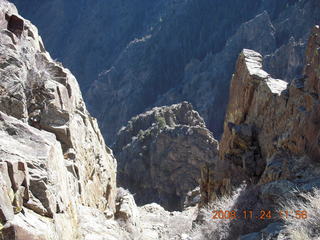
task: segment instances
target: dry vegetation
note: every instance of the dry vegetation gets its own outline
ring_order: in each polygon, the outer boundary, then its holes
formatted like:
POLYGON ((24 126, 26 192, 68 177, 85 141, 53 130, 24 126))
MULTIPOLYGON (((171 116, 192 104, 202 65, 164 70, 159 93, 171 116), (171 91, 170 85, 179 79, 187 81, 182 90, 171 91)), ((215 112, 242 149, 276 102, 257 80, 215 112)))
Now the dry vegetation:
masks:
POLYGON ((246 185, 243 185, 238 189, 230 196, 225 196, 218 199, 205 208, 201 210, 200 214, 202 223, 195 227, 190 235, 192 240, 203 240, 207 239, 214 240, 219 240, 228 239, 230 234, 230 224, 232 220, 228 219, 212 219, 212 211, 217 210, 232 210, 239 197, 244 190, 246 185))
POLYGON ((290 201, 285 204, 281 207, 289 212, 295 213, 296 210, 302 211, 306 211, 307 215, 305 219, 300 219, 293 216, 289 218, 285 218, 285 226, 283 231, 279 239, 305 240, 316 240, 320 239, 320 190, 316 188, 313 192, 309 193, 303 193, 299 194, 299 200, 294 201, 290 201))
MULTIPOLYGON (((246 208, 251 205, 252 209, 259 209, 261 206, 254 195, 255 192, 242 186, 231 196, 226 196, 215 201, 208 207, 201 210, 201 224, 198 224, 189 235, 191 240, 228 240, 239 239, 239 236, 242 236, 248 233, 259 232, 271 223, 273 221, 261 223, 261 221, 251 220, 253 221, 230 220, 226 219, 212 220, 212 210, 218 210, 235 209, 239 211, 246 208), (248 202, 243 201, 249 196, 248 202)), ((297 198, 289 200, 279 206, 279 209, 284 209, 289 213, 289 217, 284 217, 282 221, 276 220, 279 224, 283 225, 283 227, 279 234, 277 233, 271 238, 262 238, 265 239, 290 240, 320 240, 320 189, 316 189, 310 193, 301 193, 297 195, 297 198), (303 212, 307 214, 303 219, 296 216, 296 211, 303 212)))

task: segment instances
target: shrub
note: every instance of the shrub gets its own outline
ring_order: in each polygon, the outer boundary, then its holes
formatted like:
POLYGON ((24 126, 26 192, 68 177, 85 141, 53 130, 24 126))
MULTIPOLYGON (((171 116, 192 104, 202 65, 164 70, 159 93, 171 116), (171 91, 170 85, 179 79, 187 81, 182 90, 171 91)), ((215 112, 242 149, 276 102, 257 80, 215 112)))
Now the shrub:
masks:
POLYGON ((218 199, 205 208, 202 209, 201 216, 202 223, 196 226, 190 235, 192 240, 203 240, 207 239, 214 240, 219 240, 228 239, 230 232, 230 221, 233 220, 225 219, 212 219, 212 211, 217 210, 232 210, 236 203, 238 198, 241 193, 245 189, 245 185, 242 185, 229 196, 224 196, 218 199))
POLYGON ((119 201, 126 196, 131 194, 128 189, 125 189, 121 187, 120 186, 117 190, 116 201, 119 201))
POLYGON ((161 129, 165 128, 166 124, 166 121, 164 117, 157 115, 156 114, 155 119, 156 120, 158 127, 159 125, 160 130, 161 129))
POLYGON ((306 211, 306 218, 302 219, 297 218, 296 215, 286 218, 284 218, 285 224, 284 229, 280 235, 288 237, 287 239, 298 240, 313 240, 320 239, 320 189, 315 189, 310 193, 299 193, 299 200, 292 200, 288 202, 283 204, 282 208, 287 210, 290 213, 294 213, 297 211, 306 211))

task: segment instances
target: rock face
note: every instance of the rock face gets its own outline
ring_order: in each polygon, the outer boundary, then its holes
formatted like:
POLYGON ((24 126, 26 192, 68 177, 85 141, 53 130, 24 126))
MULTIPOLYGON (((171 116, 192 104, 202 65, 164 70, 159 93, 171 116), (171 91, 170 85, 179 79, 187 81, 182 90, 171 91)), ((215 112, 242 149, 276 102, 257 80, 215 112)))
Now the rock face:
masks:
MULTIPOLYGON (((182 213, 169 213, 157 204, 138 208, 132 194, 116 187, 116 161, 111 151, 105 144, 97 124, 87 111, 76 80, 72 74, 59 63, 53 60, 45 49, 36 27, 19 15, 13 4, 0 0, 0 240, 123 240, 140 239, 144 240, 171 239, 180 239, 180 233, 191 229, 196 207, 182 213)), ((177 114, 166 118, 172 122, 194 123, 188 129, 200 130, 205 127, 203 121, 196 112, 192 111, 190 105, 183 103, 184 112, 192 115, 177 114), (198 123, 202 127, 195 127, 198 123)))
MULTIPOLYGON (((207 48, 192 49, 193 43, 214 42, 214 35, 187 33, 183 32, 163 49, 161 43, 157 49, 150 47, 160 39, 165 43, 172 30, 171 26, 177 19, 186 20, 192 15, 185 14, 196 8, 198 14, 207 9, 192 1, 177 1, 175 6, 170 5, 169 9, 179 11, 161 20, 153 35, 133 40, 110 69, 102 74, 90 94, 98 93, 95 97, 100 98, 107 91, 107 103, 122 100, 110 110, 112 120, 125 119, 136 112, 166 101, 176 101, 184 88, 187 97, 192 90, 204 110, 218 103, 223 104, 218 97, 206 106, 209 91, 220 86, 208 82, 208 75, 227 77, 227 71, 218 70, 218 60, 229 61, 243 45, 249 45, 265 54, 266 65, 272 74, 283 75, 286 81, 276 79, 262 69, 263 56, 252 50, 242 50, 231 82, 230 99, 224 126, 224 132, 218 152, 218 144, 197 112, 186 102, 166 107, 155 108, 132 119, 118 134, 114 146, 115 151, 120 160, 119 169, 120 184, 130 189, 136 195, 139 205, 154 201, 159 203, 169 210, 182 208, 184 203, 188 206, 193 206, 197 203, 200 190, 203 204, 229 192, 245 180, 252 188, 245 192, 233 206, 237 209, 251 208, 257 210, 264 206, 275 208, 281 200, 294 198, 292 190, 311 191, 313 187, 320 187, 319 140, 319 101, 320 27, 314 27, 307 46, 306 66, 302 78, 288 79, 297 75, 302 64, 301 53, 304 47, 304 28, 313 21, 319 7, 315 0, 293 1, 281 12, 277 1, 255 1, 256 5, 244 5, 244 9, 251 6, 250 16, 240 14, 243 21, 253 19, 230 31, 206 57, 207 48), (190 42, 182 42, 182 54, 176 44, 189 35, 200 36, 198 40, 190 37, 190 42), (297 23, 298 13, 311 16, 297 23), (290 39, 293 24, 300 32, 290 39), (273 10, 256 15, 261 6, 273 10), (158 63, 169 57, 176 56, 162 66, 158 63), (142 89, 151 90, 144 100, 142 89), (142 102, 140 110, 130 107, 142 102), (127 65, 136 56, 140 60, 127 65), (139 63, 151 60, 151 65, 139 63), (196 188, 200 177, 200 189, 196 188), (185 82, 180 86, 182 75, 185 82), (281 69, 275 69, 281 62, 281 69), (199 88, 194 84, 199 80, 199 88), (266 26, 260 31, 260 25, 266 26), (182 65, 175 66, 175 61, 182 65)), ((83 101, 77 81, 72 74, 59 63, 53 60, 45 48, 36 28, 18 14, 14 6, 6 1, 0 0, 0 240, 93 240, 140 239, 144 240, 169 239, 191 239, 187 234, 193 231, 191 221, 197 210, 192 207, 183 212, 169 212, 155 203, 137 207, 133 196, 125 190, 116 188, 116 161, 111 151, 105 144, 95 119, 90 116, 83 101)), ((254 226, 253 221, 242 229, 243 239, 277 235, 280 230, 277 223, 266 221, 254 226)), ((236 230, 242 227, 235 221, 229 225, 231 239, 238 237, 236 230)), ((121 121, 106 130, 115 133, 121 121)), ((100 100, 103 111, 101 120, 108 114, 100 100)), ((233 1, 234 6, 243 5, 243 1, 233 1)), ((197 26, 198 20, 193 20, 191 26, 197 26)), ((178 21, 173 30, 180 30, 178 21)), ((226 26, 231 22, 227 21, 221 25, 226 26)), ((226 4, 224 10, 231 9, 226 4)), ((213 14, 209 10, 206 16, 213 14)))
POLYGON ((80 228, 78 222, 80 215, 79 206, 84 205, 97 211, 115 213, 116 191, 116 162, 110 149, 106 147, 96 121, 86 110, 77 81, 70 72, 52 59, 45 49, 37 30, 31 23, 20 16, 14 6, 6 1, 0 0, 0 137, 0 176, 1 180, 0 191, 0 239, 44 239, 80 239, 80 228))
POLYGON ((25 124, 18 120, 3 113, 0 113, 0 126, 1 130, 0 151, 0 160, 2 185, 1 198, 1 222, 4 226, 2 238, 7 239, 60 239, 64 236, 68 239, 76 238, 77 226, 77 215, 73 213, 76 211, 76 200, 73 196, 77 194, 77 189, 71 189, 69 184, 73 181, 73 176, 67 170, 60 143, 56 139, 54 134, 38 130, 25 124), (56 232, 53 222, 61 226, 56 232))
POLYGON ((306 53, 306 66, 302 78, 293 80, 290 84, 272 77, 262 69, 262 56, 251 50, 243 50, 239 57, 234 75, 231 81, 230 94, 230 99, 224 125, 224 133, 220 145, 220 158, 213 168, 207 169, 208 178, 204 180, 203 189, 204 195, 209 197, 205 201, 212 200, 218 195, 224 194, 230 191, 231 187, 239 185, 243 181, 260 186, 260 197, 266 201, 276 202, 290 190, 297 189, 303 191, 309 191, 314 187, 319 186, 319 176, 320 170, 318 158, 320 153, 319 142, 320 133, 319 128, 319 107, 319 84, 320 80, 319 69, 320 57, 319 53, 320 31, 319 26, 314 27, 309 40, 306 53))
POLYGON ((209 161, 214 162, 218 154, 217 149, 218 145, 211 132, 206 128, 203 120, 188 102, 165 107, 155 108, 145 113, 132 118, 128 125, 121 130, 118 135, 114 147, 115 154, 118 160, 118 179, 119 185, 129 189, 135 196, 136 201, 140 205, 155 202, 160 204, 167 209, 172 210, 182 209, 185 198, 188 192, 198 186, 198 181, 200 177, 200 168, 209 161))
POLYGON ((237 57, 243 48, 253 49, 266 57, 266 70, 275 77, 288 81, 301 76, 305 46, 310 28, 319 22, 320 8, 317 0, 267 0, 249 0, 245 2, 238 0, 221 1, 217 0, 180 0, 176 1, 160 0, 127 0, 121 1, 111 0, 107 2, 95 1, 91 2, 70 0, 66 2, 62 0, 45 1, 29 0, 14 0, 25 15, 32 19, 46 36, 45 41, 53 53, 73 70, 79 80, 82 89, 90 89, 85 93, 89 109, 98 118, 105 140, 112 144, 118 131, 131 118, 155 106, 169 105, 184 101, 189 101, 204 119, 208 128, 213 132, 215 137, 220 138, 223 130, 223 122, 228 99, 229 82, 237 57))
POLYGON ((0 101, 1 111, 25 122, 36 128, 54 133, 62 146, 63 153, 69 165, 70 171, 74 171, 74 177, 79 180, 80 191, 91 194, 84 194, 86 199, 82 199, 85 204, 94 205, 96 201, 95 196, 105 196, 105 201, 101 201, 101 208, 106 208, 107 202, 114 203, 115 181, 115 160, 105 147, 103 139, 99 132, 96 121, 87 113, 77 82, 72 74, 50 58, 49 54, 45 51, 41 40, 34 26, 27 21, 17 16, 16 12, 2 8, 2 20, 4 24, 7 18, 9 22, 15 21, 22 25, 23 31, 17 35, 12 26, 10 31, 8 26, 3 26, 1 41, 1 91, 0 101), (90 176, 96 174, 100 176, 96 178, 90 176))

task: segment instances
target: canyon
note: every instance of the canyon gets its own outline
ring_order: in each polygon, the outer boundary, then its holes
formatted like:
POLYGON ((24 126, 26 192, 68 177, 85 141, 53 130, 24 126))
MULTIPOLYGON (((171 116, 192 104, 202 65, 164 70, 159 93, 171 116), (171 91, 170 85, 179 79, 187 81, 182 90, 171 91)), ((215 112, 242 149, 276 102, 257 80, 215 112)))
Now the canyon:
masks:
POLYGON ((208 128, 218 140, 222 135, 224 118, 228 101, 228 92, 235 62, 240 51, 245 48, 260 52, 264 58, 266 70, 275 77, 287 81, 301 77, 304 61, 304 54, 308 37, 313 26, 319 23, 320 8, 317 0, 249 0, 245 1, 235 0, 222 1, 218 0, 140 0, 76 1, 55 0, 51 1, 23 0, 13 0, 23 15, 37 25, 51 54, 69 68, 77 77, 89 110, 97 119, 106 142, 110 145, 115 142, 117 133, 131 118, 152 108, 186 101, 192 104, 194 108, 204 119, 208 128))
MULTIPOLYGON (((61 52, 78 75, 85 71, 78 82, 74 75, 58 61, 52 58, 34 25, 20 15, 14 4, 4 0, 0 1, 0 240, 124 240, 135 239, 148 240, 165 239, 172 240, 239 239, 244 240, 259 239, 300 239, 291 236, 293 231, 285 220, 280 218, 262 220, 254 218, 245 221, 225 219, 218 222, 212 221, 212 210, 217 209, 243 211, 249 209, 257 213, 262 209, 276 211, 291 201, 302 202, 306 208, 309 201, 300 199, 320 188, 319 139, 320 26, 315 25, 320 5, 314 0, 290 1, 284 5, 278 1, 249 1, 248 5, 232 2, 241 5, 239 20, 211 49, 215 34, 219 34, 236 19, 222 21, 221 28, 205 34, 195 26, 200 22, 213 18, 210 0, 203 5, 193 1, 136 1, 123 1, 126 8, 120 9, 121 29, 111 24, 110 40, 101 39, 88 48, 88 69, 72 59, 83 51, 83 42, 75 49, 69 46, 84 33, 73 24, 84 20, 98 25, 91 27, 92 32, 102 27, 96 22, 99 4, 93 5, 97 15, 68 15, 75 2, 54 1, 41 3, 44 12, 33 9, 35 16, 46 12, 49 18, 58 13, 49 6, 61 6, 66 12, 61 12, 59 31, 65 34, 72 29, 61 52), (89 51, 98 47, 101 41, 116 41, 121 40, 115 49, 89 51), (185 20, 190 19, 189 25, 191 32, 177 31, 185 20), (91 116, 80 91, 85 92, 89 109, 98 119, 91 116), (136 39, 127 45, 127 41, 149 31, 151 35, 136 39), (208 10, 202 18, 194 19, 207 6, 208 10), (103 62, 105 53, 110 56, 109 63, 103 62), (126 35, 129 39, 121 39, 126 31, 132 33, 126 35), (190 39, 179 46, 181 39, 190 39), (199 40, 194 32, 201 32, 199 40), (218 127, 223 121, 223 130, 218 127), (102 55, 96 59, 97 51, 102 55), (169 39, 174 30, 176 35, 169 39), (107 72, 102 69, 109 65, 107 72)), ((318 228, 305 231, 304 239, 318 239, 318 228)), ((116 1, 109 1, 107 16, 118 13, 109 10, 117 7, 116 1)), ((224 14, 231 2, 227 1, 216 11, 224 14)), ((54 35, 52 21, 48 26, 48 38, 54 35)), ((30 2, 17 3, 23 10, 30 2)), ((50 47, 61 44, 56 37, 50 47)), ((80 1, 79 6, 87 3, 80 1)))

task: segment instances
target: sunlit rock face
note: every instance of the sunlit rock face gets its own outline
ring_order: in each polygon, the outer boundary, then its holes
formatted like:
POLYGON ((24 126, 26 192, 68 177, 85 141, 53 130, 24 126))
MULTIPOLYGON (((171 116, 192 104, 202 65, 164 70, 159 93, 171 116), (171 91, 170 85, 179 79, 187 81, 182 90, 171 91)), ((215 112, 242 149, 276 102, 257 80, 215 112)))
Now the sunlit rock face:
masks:
POLYGON ((34 1, 14 0, 25 14, 34 21, 45 35, 45 42, 55 57, 71 68, 79 80, 81 89, 85 89, 85 96, 90 111, 98 118, 105 140, 109 143, 114 142, 117 132, 133 117, 155 106, 171 105, 184 101, 189 101, 205 120, 207 126, 219 139, 223 131, 223 122, 228 100, 228 92, 230 80, 238 54, 245 48, 260 52, 264 56, 266 69, 273 77, 288 81, 300 77, 302 73, 305 46, 310 29, 320 20, 320 8, 317 0, 298 1, 294 0, 246 1, 234 0, 174 1, 162 0, 89 1, 34 1))
MULTIPOLYGON (((111 151, 105 144, 96 121, 86 110, 77 81, 70 71, 52 59, 46 50, 35 26, 19 15, 14 5, 6 1, 0 0, 0 240, 119 240, 144 239, 153 240, 179 237, 180 232, 170 228, 176 221, 185 223, 188 219, 186 226, 190 231, 192 220, 195 216, 195 211, 171 214, 156 204, 138 208, 132 194, 116 187, 116 161, 111 151)), ((202 125, 203 120, 193 111, 202 125)))
POLYGON ((243 50, 238 59, 235 73, 232 78, 230 89, 230 98, 224 125, 224 132, 219 147, 219 153, 220 157, 214 168, 207 169, 211 176, 203 189, 209 199, 204 200, 216 199, 216 196, 230 192, 231 188, 245 182, 262 186, 261 195, 268 196, 266 200, 273 195, 268 191, 273 189, 269 183, 286 191, 296 188, 302 191, 308 191, 317 186, 319 181, 319 157, 320 153, 319 142, 319 84, 320 80, 319 71, 319 26, 315 26, 312 32, 307 45, 306 58, 306 64, 303 77, 292 81, 289 85, 284 81, 274 78, 262 69, 262 56, 257 52, 250 50, 243 50), (284 179, 287 183, 283 184, 284 179))
MULTIPOLYGON (((235 239, 242 235, 241 239, 261 239, 266 237, 271 239, 282 239, 285 234, 282 221, 276 218, 271 218, 264 221, 259 220, 259 214, 264 209, 272 212, 273 216, 277 215, 279 210, 289 206, 289 202, 302 201, 305 205, 305 199, 301 200, 301 193, 309 193, 320 187, 319 140, 320 135, 319 128, 319 84, 320 80, 319 69, 320 28, 316 25, 312 30, 308 41, 306 53, 306 63, 303 73, 303 77, 288 82, 273 77, 263 69, 262 55, 252 50, 244 49, 240 54, 237 61, 235 72, 231 80, 229 102, 225 118, 223 135, 219 145, 219 159, 202 169, 200 190, 201 194, 201 205, 218 202, 234 193, 234 190, 246 184, 246 189, 233 201, 231 209, 235 209, 238 213, 251 209, 258 217, 250 219, 250 224, 246 221, 231 221, 226 239, 235 239)), ((201 221, 203 215, 200 211, 197 220, 201 221)))
POLYGON ((1 179, 0 222, 1 237, 5 239, 78 239, 80 229, 78 225, 79 214, 77 206, 84 205, 102 211, 115 212, 116 190, 116 162, 111 151, 105 144, 95 119, 91 117, 85 107, 77 81, 70 71, 57 62, 53 60, 45 49, 36 27, 19 15, 14 5, 5 1, 0 1, 0 136, 0 175, 1 179))
MULTIPOLYGON (((140 204, 155 200, 168 209, 181 209, 185 195, 197 195, 198 191, 187 193, 199 184, 203 203, 207 203, 245 181, 255 188, 245 199, 253 207, 270 206, 284 198, 290 198, 292 188, 307 192, 319 185, 319 83, 319 28, 315 26, 308 44, 305 70, 299 78, 308 29, 319 16, 319 4, 316 0, 296 1, 226 1, 217 8, 216 1, 176 1, 171 5, 166 1, 122 1, 120 8, 117 1, 104 6, 111 12, 105 13, 100 0, 89 6, 87 1, 59 1, 44 2, 38 6, 46 6, 35 13, 48 17, 50 21, 40 20, 51 34, 55 46, 61 46, 61 53, 69 56, 75 71, 84 78, 79 81, 83 89, 89 89, 86 94, 92 109, 102 124, 104 136, 115 142, 114 148, 119 160, 119 183, 132 189, 140 204), (231 79, 230 98, 220 148, 206 125, 218 136, 228 95, 229 79, 231 79), (112 13, 119 14, 120 23, 109 22, 105 17, 112 13), (78 26, 91 26, 92 34, 86 34, 86 29, 76 30, 78 26), (189 100, 204 117, 205 122, 188 102, 182 100, 189 100), (57 38, 56 28, 68 38, 57 38), (230 78, 239 51, 235 74, 230 78), (103 25, 109 26, 113 31, 101 31, 103 25), (163 103, 169 106, 146 110, 163 103), (223 17, 229 12, 232 19, 223 17), (109 38, 105 32, 117 37, 109 38), (110 43, 106 44, 106 39, 113 39, 110 43), (263 71, 263 59, 266 67, 263 71)), ((34 26, 18 14, 14 6, 4 0, 0 0, 0 239, 32 240, 87 239, 181 239, 183 230, 191 230, 194 213, 182 212, 171 213, 156 204, 137 207, 132 195, 116 189, 116 162, 111 150, 106 146, 95 119, 90 116, 83 101, 77 81, 70 71, 51 58, 34 26)), ((31 1, 23 1, 30 8, 31 1)))

